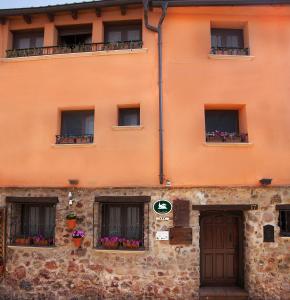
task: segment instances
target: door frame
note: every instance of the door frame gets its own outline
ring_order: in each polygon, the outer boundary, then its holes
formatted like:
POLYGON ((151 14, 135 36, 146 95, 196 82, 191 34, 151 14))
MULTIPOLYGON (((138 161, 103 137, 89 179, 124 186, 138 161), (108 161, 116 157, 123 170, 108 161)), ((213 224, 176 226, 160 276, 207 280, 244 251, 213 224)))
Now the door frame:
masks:
POLYGON ((244 288, 244 266, 245 268, 244 261, 244 214, 242 210, 207 210, 203 211, 200 211, 199 223, 200 229, 200 234, 199 238, 200 246, 199 244, 200 250, 200 287, 204 286, 208 286, 202 283, 202 273, 203 269, 202 260, 202 246, 201 248, 203 236, 202 235, 202 219, 206 216, 212 215, 221 214, 229 216, 234 216, 238 217, 238 244, 239 242, 238 249, 238 271, 237 286, 244 288))
POLYGON ((0 223, 0 228, 2 225, 2 235, 0 235, 0 243, 3 243, 3 254, 4 272, 5 272, 6 259, 6 255, 7 237, 6 235, 7 231, 7 208, 4 206, 0 206, 0 211, 4 212, 3 213, 3 224, 0 223), (2 238, 2 242, 1 240, 2 238))

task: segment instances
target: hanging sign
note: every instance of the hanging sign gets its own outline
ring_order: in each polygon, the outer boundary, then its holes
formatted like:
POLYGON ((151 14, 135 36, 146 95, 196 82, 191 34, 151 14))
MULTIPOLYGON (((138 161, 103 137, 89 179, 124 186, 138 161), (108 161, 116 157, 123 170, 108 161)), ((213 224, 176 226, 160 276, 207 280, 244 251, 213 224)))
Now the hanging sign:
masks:
POLYGON ((156 213, 161 214, 165 214, 169 213, 172 209, 172 205, 171 202, 170 202, 166 200, 158 200, 160 201, 156 201, 153 205, 153 209, 156 213))

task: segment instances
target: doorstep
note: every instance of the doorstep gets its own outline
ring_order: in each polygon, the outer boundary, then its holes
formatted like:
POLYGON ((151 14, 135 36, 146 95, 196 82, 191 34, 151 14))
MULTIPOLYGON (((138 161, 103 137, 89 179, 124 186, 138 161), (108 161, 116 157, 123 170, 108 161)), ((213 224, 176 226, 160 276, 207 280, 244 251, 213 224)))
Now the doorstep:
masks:
POLYGON ((199 293, 199 299, 202 300, 248 300, 248 292, 247 292, 243 289, 239 287, 201 287, 199 293))

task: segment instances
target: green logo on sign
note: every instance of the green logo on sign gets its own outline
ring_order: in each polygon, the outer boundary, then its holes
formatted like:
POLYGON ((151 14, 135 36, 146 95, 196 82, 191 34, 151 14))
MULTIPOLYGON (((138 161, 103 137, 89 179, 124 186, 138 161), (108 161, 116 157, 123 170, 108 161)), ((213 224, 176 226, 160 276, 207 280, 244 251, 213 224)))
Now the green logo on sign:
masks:
POLYGON ((153 206, 154 211, 159 214, 165 214, 169 213, 172 209, 172 205, 169 201, 165 200, 158 200, 160 201, 156 201, 153 206))

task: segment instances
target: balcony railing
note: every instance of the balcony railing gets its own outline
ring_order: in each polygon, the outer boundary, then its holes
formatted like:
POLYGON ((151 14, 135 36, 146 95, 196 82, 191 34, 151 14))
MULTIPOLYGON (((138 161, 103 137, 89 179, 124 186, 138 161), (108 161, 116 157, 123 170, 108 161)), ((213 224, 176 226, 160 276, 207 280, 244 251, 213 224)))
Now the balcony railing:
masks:
POLYGON ((86 144, 93 143, 94 139, 94 135, 82 135, 78 136, 72 135, 56 135, 56 144, 86 144))
POLYGON ((210 132, 206 133, 206 142, 221 143, 219 142, 230 143, 247 143, 248 141, 248 134, 246 133, 239 133, 241 134, 235 133, 224 132, 218 131, 213 131, 215 132, 210 132))
POLYGON ((211 48, 210 54, 221 55, 249 55, 249 48, 242 48, 224 47, 211 47, 211 48))
POLYGON ((129 49, 129 50, 142 48, 144 42, 137 40, 139 41, 129 41, 109 43, 96 43, 86 44, 66 45, 43 47, 32 48, 7 50, 6 53, 7 58, 25 57, 32 56, 37 56, 59 54, 75 53, 86 52, 92 52, 114 50, 122 50, 129 49))

